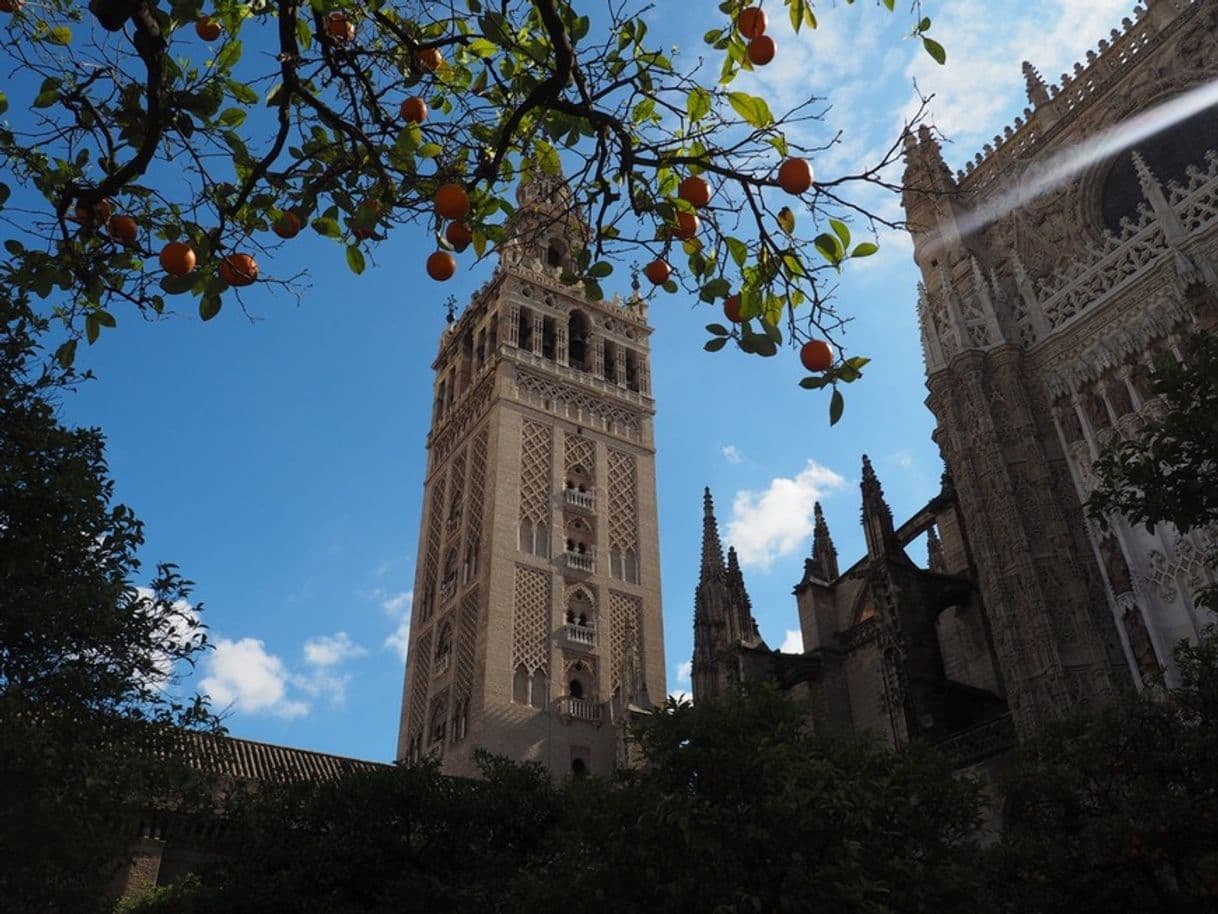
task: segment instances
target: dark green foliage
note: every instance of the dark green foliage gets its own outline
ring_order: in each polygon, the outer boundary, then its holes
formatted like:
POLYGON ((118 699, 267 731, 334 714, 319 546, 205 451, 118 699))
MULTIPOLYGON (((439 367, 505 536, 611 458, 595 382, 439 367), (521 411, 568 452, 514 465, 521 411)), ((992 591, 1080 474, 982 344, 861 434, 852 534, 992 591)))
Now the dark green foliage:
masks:
POLYGON ((640 734, 649 765, 615 780, 575 779, 555 788, 541 769, 483 758, 485 781, 446 779, 430 764, 357 775, 338 783, 279 788, 240 802, 228 825, 230 857, 206 878, 191 900, 150 901, 140 912, 327 912, 593 912, 833 911, 837 912, 972 911, 978 885, 972 841, 977 795, 973 784, 952 777, 947 760, 924 750, 893 752, 865 739, 806 733, 796 704, 773 691, 759 691, 700 708, 671 705, 640 734))
POLYGON ((1046 728, 1038 740, 1024 749, 1010 782, 1010 813, 1005 841, 990 853, 991 898, 986 908, 999 911, 1092 914, 1218 911, 1218 693, 1218 642, 1212 628, 1199 646, 1181 645, 1174 654, 1183 678, 1179 688, 1110 709, 1098 715, 1063 721, 1046 728))
POLYGON ((169 726, 212 722, 204 705, 196 699, 174 700, 167 677, 179 661, 189 661, 203 648, 204 636, 187 601, 190 586, 171 565, 160 566, 150 588, 135 587, 143 527, 127 507, 112 505, 113 482, 108 478, 101 433, 94 429, 68 429, 58 421, 51 398, 72 379, 68 371, 40 364, 36 339, 44 328, 23 301, 0 295, 0 853, 0 905, 5 911, 86 912, 97 907, 131 838, 136 797, 184 805, 198 790, 183 790, 190 774, 155 760, 169 726))

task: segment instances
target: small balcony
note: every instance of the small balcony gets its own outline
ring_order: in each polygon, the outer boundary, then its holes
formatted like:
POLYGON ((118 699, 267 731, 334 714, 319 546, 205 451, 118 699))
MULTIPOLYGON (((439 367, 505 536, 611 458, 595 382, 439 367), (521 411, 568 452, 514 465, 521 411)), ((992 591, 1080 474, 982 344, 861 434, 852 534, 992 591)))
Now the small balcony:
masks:
POLYGON ((568 643, 572 643, 583 646, 595 647, 596 642, 596 634, 595 629, 585 625, 581 625, 569 623, 564 625, 564 635, 568 643))
POLYGON ((595 505, 595 497, 593 492, 587 491, 583 491, 573 488, 564 489, 564 500, 566 505, 570 507, 590 512, 594 511, 595 505))
POLYGON ((599 724, 602 718, 602 707, 601 703, 569 696, 565 696, 560 699, 560 712, 570 718, 599 724))
POLYGON ((566 551, 564 554, 567 568, 577 571, 590 574, 595 572, 595 556, 590 553, 582 553, 575 551, 566 551))

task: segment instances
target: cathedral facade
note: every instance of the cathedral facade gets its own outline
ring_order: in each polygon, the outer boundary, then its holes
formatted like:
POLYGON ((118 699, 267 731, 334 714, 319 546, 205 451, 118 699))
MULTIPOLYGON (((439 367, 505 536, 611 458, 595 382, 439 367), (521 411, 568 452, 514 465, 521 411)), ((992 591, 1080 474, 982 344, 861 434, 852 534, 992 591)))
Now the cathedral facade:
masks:
POLYGON ((807 693, 815 717, 880 733, 896 744, 918 736, 939 740, 967 759, 991 754, 1063 710, 1099 704, 1163 678, 1173 684, 1172 646, 1197 635, 1213 616, 1193 602, 1193 592, 1215 579, 1205 562, 1216 542, 1204 532, 1182 535, 1165 524, 1149 532, 1115 516, 1106 527, 1087 519, 1083 507, 1095 483, 1090 466, 1107 442, 1135 435, 1164 409, 1149 383, 1156 356, 1181 357, 1181 339, 1196 329, 1212 330, 1218 315, 1218 21, 1218 0, 1147 0, 1055 85, 1024 64, 1029 107, 962 171, 951 173, 930 126, 907 136, 904 204, 919 269, 918 312, 935 437, 947 468, 941 493, 906 522, 895 526, 874 473, 864 457, 861 497, 868 555, 842 573, 818 505, 812 553, 795 591, 805 648, 803 656, 770 653, 737 622, 735 629, 715 621, 719 602, 725 619, 748 611, 743 582, 716 568, 717 531, 705 552, 695 622, 694 701, 732 681, 767 678, 807 693), (905 548, 924 533, 929 550, 925 566, 910 560, 905 548))
POLYGON ((665 695, 665 685, 647 307, 639 297, 592 303, 559 279, 585 229, 571 213, 560 178, 539 176, 521 189, 512 235, 492 278, 442 336, 434 367, 436 382, 398 750, 399 760, 437 752, 448 774, 475 775, 474 749, 543 763, 554 773, 610 773, 624 750, 622 721, 665 695))

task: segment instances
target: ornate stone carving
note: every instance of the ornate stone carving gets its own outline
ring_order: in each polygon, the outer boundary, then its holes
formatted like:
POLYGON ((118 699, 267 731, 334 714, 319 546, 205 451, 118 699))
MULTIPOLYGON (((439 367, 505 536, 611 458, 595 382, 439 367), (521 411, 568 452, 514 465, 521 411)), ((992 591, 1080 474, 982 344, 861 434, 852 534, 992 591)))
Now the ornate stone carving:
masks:
POLYGON ((550 575, 546 572, 519 565, 515 569, 513 632, 513 668, 523 664, 530 674, 539 669, 547 669, 549 664, 550 631, 552 623, 550 575))
POLYGON ((1138 605, 1132 605, 1123 613, 1123 621, 1133 658, 1144 683, 1150 684, 1161 674, 1161 667, 1150 636, 1138 605))

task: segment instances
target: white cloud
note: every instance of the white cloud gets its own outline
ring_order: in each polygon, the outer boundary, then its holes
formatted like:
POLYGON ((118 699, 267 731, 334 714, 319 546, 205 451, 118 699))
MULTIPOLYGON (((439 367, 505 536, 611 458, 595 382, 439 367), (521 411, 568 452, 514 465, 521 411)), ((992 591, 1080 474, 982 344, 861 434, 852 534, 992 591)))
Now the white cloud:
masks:
POLYGON ((346 632, 340 631, 333 635, 313 637, 306 641, 303 648, 306 662, 317 667, 329 667, 367 654, 367 650, 362 646, 353 642, 346 632))
POLYGON ((215 643, 214 649, 204 660, 205 675, 201 683, 203 691, 210 696, 217 707, 250 713, 269 713, 289 719, 308 713, 309 707, 307 703, 287 698, 287 691, 290 675, 284 663, 278 656, 268 653, 262 641, 254 638, 243 638, 237 641, 221 637, 215 643))
POLYGON ((803 654, 804 650, 802 635, 801 630, 786 630, 784 639, 779 649, 783 653, 803 654))
POLYGON ((743 457, 734 445, 721 446, 721 452, 723 456, 729 463, 738 464, 742 462, 743 457))
POLYGON ((1058 83, 1062 72, 1071 70, 1075 61, 1084 60, 1088 50, 1126 15, 1132 7, 1130 0, 1013 0, 1001 3, 990 0, 943 0, 934 16, 932 35, 948 49, 948 65, 940 67, 918 48, 905 73, 916 80, 923 92, 936 95, 931 107, 931 121, 958 145, 944 150, 949 161, 959 165, 1027 105, 1020 63, 1026 58, 1038 68, 1047 83, 1058 83))
POLYGON ((678 683, 689 684, 692 671, 692 661, 685 661, 677 665, 676 675, 675 678, 678 683))
POLYGON ((736 494, 733 504, 733 516, 727 527, 727 541, 735 546, 742 566, 768 570, 775 559, 789 554, 806 545, 812 531, 813 503, 846 484, 844 478, 832 470, 809 460, 803 470, 793 478, 779 477, 772 479, 764 492, 742 490, 736 494))
POLYGON ((384 599, 381 604, 382 608, 389 614, 398 617, 397 627, 385 639, 384 646, 396 652, 404 662, 407 656, 413 597, 413 591, 399 593, 384 599))

